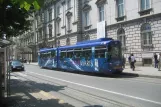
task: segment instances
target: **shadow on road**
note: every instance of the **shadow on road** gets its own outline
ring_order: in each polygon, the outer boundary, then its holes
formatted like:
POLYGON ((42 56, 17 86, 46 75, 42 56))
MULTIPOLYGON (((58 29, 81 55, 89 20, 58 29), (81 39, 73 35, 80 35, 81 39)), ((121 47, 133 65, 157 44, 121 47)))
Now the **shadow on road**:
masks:
POLYGON ((103 74, 99 73, 87 72, 81 72, 77 71, 71 72, 73 71, 62 71, 62 70, 60 71, 65 72, 77 74, 90 76, 101 77, 115 78, 134 78, 139 77, 139 75, 135 73, 123 73, 125 72, 118 74, 103 74))
MULTIPOLYGON (((75 71, 71 71, 59 69, 54 69, 40 68, 42 69, 49 70, 53 70, 59 72, 64 72, 77 74, 90 76, 101 77, 116 78, 134 78, 139 77, 139 75, 135 73, 130 72, 132 73, 124 73, 124 72, 120 74, 103 74, 91 72, 85 72, 75 71)), ((137 69, 137 71, 142 71, 138 69, 137 69)), ((31 65, 34 66, 36 65, 31 65)))
MULTIPOLYGON (((47 84, 43 83, 39 83, 32 81, 24 81, 17 79, 11 79, 11 86, 10 84, 11 90, 11 96, 4 100, 7 102, 7 103, 5 107, 75 107, 67 103, 61 102, 59 101, 61 100, 55 97, 51 94, 50 94, 47 92, 53 91, 57 92, 61 90, 64 90, 65 86, 60 86, 47 84), (44 94, 40 93, 43 91, 44 94)), ((2 105, 1 107, 3 107, 2 105)))

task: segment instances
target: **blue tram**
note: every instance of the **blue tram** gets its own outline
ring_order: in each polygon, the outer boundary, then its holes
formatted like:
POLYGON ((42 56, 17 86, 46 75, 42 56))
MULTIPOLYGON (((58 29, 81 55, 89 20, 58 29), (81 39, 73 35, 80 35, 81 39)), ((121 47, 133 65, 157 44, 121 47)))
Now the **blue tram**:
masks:
POLYGON ((87 41, 79 42, 75 45, 71 46, 64 46, 56 48, 46 49, 44 49, 40 50, 39 61, 39 66, 47 68, 54 68, 63 69, 69 71, 70 71, 91 72, 109 74, 110 73, 117 73, 117 72, 121 73, 123 70, 122 66, 123 64, 122 60, 121 47, 121 42, 110 38, 102 38, 100 39, 87 41))
POLYGON ((49 69, 57 68, 57 48, 44 48, 46 49, 42 49, 39 51, 38 60, 38 65, 43 68, 51 68, 49 69))

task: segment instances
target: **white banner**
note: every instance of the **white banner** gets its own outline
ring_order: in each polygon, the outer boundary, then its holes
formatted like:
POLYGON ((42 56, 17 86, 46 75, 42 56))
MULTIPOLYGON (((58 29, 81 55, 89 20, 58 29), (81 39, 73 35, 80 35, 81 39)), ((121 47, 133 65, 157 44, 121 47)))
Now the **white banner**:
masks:
POLYGON ((97 39, 101 38, 105 38, 105 21, 100 21, 102 22, 98 22, 97 25, 97 39))

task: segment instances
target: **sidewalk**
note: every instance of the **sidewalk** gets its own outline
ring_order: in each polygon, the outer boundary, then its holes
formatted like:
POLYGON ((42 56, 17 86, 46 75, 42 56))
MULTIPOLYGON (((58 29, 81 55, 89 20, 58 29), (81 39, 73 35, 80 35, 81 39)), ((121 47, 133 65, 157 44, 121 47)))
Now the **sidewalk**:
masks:
POLYGON ((158 71, 158 69, 151 66, 147 67, 140 66, 136 66, 135 71, 131 71, 133 70, 128 66, 126 66, 123 72, 123 73, 127 75, 130 74, 134 74, 139 76, 140 77, 144 77, 157 78, 161 79, 161 71, 158 71))
MULTIPOLYGON (((123 72, 123 75, 130 75, 128 76, 133 75, 138 75, 140 77, 146 77, 153 78, 157 78, 161 79, 161 71, 157 71, 159 70, 151 66, 147 67, 140 66, 136 66, 136 67, 135 71, 132 71, 132 68, 131 70, 129 66, 126 66, 123 72)), ((37 65, 38 67, 38 63, 36 62, 34 63, 29 63, 32 65, 37 65)))
POLYGON ((27 80, 20 80, 16 78, 17 77, 12 75, 11 78, 11 86, 10 84, 11 90, 11 96, 7 97, 5 103, 6 103, 4 107, 75 107, 70 104, 58 98, 57 98, 51 94, 49 94, 49 88, 46 89, 46 92, 41 89, 36 88, 36 86, 41 87, 52 87, 51 85, 42 83, 38 83, 33 81, 27 80))

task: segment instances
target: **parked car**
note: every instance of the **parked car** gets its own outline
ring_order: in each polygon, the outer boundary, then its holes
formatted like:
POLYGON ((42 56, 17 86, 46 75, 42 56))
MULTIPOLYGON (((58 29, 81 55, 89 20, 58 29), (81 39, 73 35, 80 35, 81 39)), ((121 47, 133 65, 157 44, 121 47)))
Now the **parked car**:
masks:
POLYGON ((17 60, 13 60, 12 62, 11 60, 11 67, 12 71, 17 70, 19 70, 24 71, 25 69, 23 63, 21 63, 21 62, 17 60))

